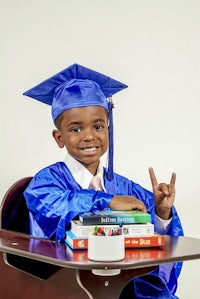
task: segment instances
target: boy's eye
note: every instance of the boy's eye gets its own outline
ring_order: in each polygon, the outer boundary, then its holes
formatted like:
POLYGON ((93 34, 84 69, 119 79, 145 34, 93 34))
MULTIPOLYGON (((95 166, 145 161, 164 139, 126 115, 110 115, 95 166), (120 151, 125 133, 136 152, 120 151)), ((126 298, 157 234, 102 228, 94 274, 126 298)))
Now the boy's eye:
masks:
POLYGON ((80 128, 76 127, 78 128, 73 128, 72 127, 71 132, 77 133, 81 132, 81 128, 80 128))
POLYGON ((98 130, 102 129, 104 127, 101 125, 95 125, 95 129, 98 130))

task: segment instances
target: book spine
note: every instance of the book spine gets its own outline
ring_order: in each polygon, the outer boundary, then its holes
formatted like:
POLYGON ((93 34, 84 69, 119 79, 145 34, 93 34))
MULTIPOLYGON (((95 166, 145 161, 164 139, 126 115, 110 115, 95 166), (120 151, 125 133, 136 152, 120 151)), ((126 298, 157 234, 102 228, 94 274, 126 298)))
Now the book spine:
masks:
MULTIPOLYGON (((146 224, 143 224, 139 225, 135 224, 131 225, 124 225, 122 228, 123 234, 127 236, 131 235, 134 236, 145 236, 154 235, 154 225, 150 223, 146 224)), ((76 236, 87 237, 89 233, 93 232, 95 227, 94 225, 90 226, 80 225, 76 225, 76 224, 72 222, 71 226, 71 230, 76 236)), ((103 226, 97 225, 97 227, 102 227, 105 232, 105 233, 115 229, 119 227, 118 225, 107 225, 103 226)))
MULTIPOLYGON (((153 235, 155 236, 143 237, 125 237, 125 241, 124 239, 125 244, 125 248, 141 248, 156 247, 160 247, 164 246, 165 242, 164 236, 162 235, 153 235)), ((77 237, 75 238, 71 238, 68 236, 66 236, 66 244, 70 246, 73 249, 87 249, 88 247, 88 239, 86 238, 77 237)))
POLYGON ((140 237, 136 238, 132 237, 125 237, 125 248, 134 248, 151 247, 155 247, 164 246, 165 242, 164 236, 157 236, 153 235, 155 236, 144 237, 140 237))
POLYGON ((67 238, 66 240, 66 244, 70 246, 73 249, 87 249, 88 247, 88 239, 86 238, 77 238, 73 239, 67 238))
POLYGON ((140 214, 134 216, 133 215, 119 216, 90 216, 92 217, 79 216, 79 220, 81 221, 83 225, 95 225, 114 224, 131 224, 144 223, 151 222, 151 217, 150 215, 146 215, 145 217, 140 214))

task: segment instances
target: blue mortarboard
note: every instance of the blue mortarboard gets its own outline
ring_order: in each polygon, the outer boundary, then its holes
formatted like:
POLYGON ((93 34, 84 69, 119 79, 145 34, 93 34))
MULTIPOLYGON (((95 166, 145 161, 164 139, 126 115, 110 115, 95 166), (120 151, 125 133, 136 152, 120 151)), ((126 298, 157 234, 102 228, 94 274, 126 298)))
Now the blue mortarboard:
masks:
POLYGON ((27 91, 23 93, 25 95, 52 106, 52 117, 54 122, 59 115, 66 110, 73 108, 89 106, 103 106, 109 113, 109 152, 108 179, 112 181, 113 175, 113 130, 112 107, 112 101, 107 100, 112 97, 112 95, 125 88, 128 86, 124 84, 98 72, 77 64, 74 64, 27 91))

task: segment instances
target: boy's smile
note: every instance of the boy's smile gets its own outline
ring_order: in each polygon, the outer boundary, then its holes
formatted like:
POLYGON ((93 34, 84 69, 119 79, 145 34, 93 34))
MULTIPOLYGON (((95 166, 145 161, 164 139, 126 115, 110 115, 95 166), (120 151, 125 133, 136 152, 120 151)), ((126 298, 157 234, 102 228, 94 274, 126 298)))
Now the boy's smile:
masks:
POLYGON ((95 174, 99 164, 100 157, 107 151, 108 145, 108 122, 107 111, 103 107, 97 106, 89 106, 85 107, 77 108, 72 108, 63 112, 61 116, 61 120, 59 129, 53 131, 53 135, 60 148, 65 146, 69 154, 72 156, 88 169, 92 174, 95 174))

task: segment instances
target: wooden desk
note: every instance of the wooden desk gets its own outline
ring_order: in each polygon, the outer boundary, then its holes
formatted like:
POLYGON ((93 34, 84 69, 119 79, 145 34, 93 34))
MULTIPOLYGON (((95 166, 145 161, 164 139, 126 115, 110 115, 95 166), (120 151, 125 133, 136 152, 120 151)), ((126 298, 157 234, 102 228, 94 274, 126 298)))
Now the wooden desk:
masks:
POLYGON ((127 249, 124 260, 116 262, 94 262, 87 259, 87 251, 72 251, 63 244, 59 244, 54 242, 36 239, 27 235, 16 233, 10 231, 0 230, 0 290, 1 298, 14 299, 64 299, 68 298, 73 299, 87 299, 118 298, 123 288, 131 278, 149 272, 155 268, 158 264, 198 259, 200 258, 200 239, 184 237, 172 237, 166 236, 166 245, 164 248, 138 249, 127 249), (21 267, 23 271, 17 269, 7 264, 6 259, 21 267), (94 270, 99 271, 103 271, 102 275, 96 275, 94 270), (32 275, 25 272, 31 270, 32 275))

